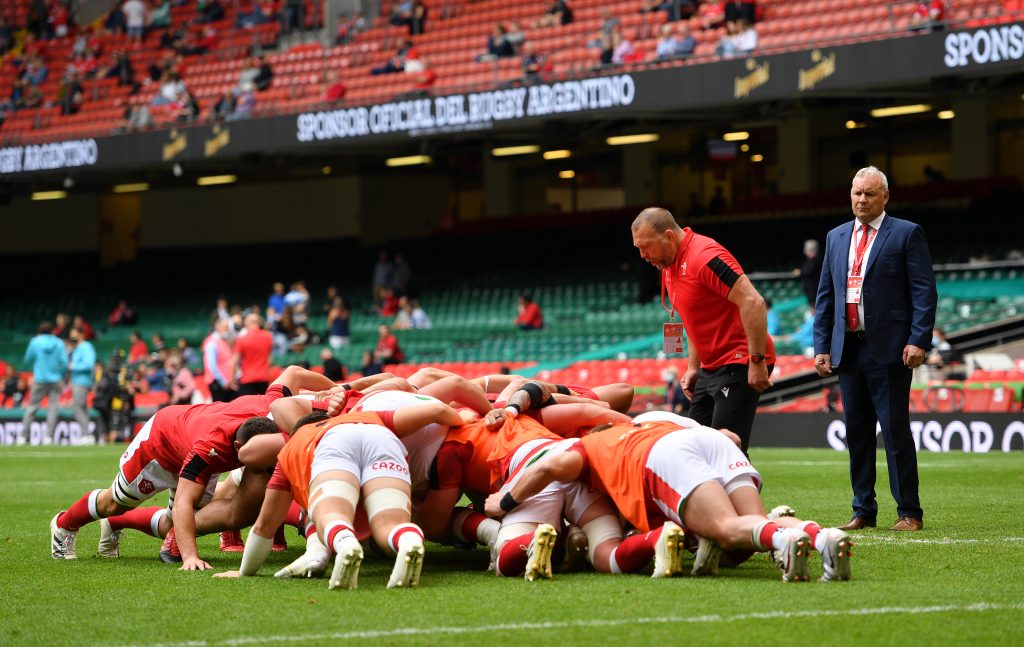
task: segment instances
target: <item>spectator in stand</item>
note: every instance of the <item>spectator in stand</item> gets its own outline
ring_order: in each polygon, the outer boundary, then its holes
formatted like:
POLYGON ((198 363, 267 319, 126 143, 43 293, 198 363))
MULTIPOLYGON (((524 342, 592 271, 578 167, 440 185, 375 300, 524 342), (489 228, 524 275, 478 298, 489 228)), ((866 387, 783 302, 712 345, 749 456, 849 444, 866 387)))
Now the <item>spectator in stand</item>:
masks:
POLYGON ((230 323, 232 318, 230 304, 228 298, 224 295, 220 295, 216 298, 215 305, 215 309, 211 315, 211 320, 224 320, 230 323))
POLYGON ((412 269, 404 255, 400 253, 396 253, 394 258, 393 269, 391 275, 390 286, 394 291, 395 294, 401 296, 408 295, 413 286, 413 280, 412 269))
POLYGON ((380 75, 400 72, 404 69, 407 57, 411 54, 416 55, 411 41, 405 41, 394 56, 390 57, 383 65, 371 69, 371 75, 380 75))
POLYGON ((680 43, 679 36, 673 30, 671 25, 667 23, 662 25, 660 30, 661 36, 657 42, 655 54, 657 59, 660 60, 675 58, 677 55, 680 43))
POLYGON ((103 28, 113 35, 126 32, 126 20, 125 15, 119 3, 115 3, 110 10, 103 24, 103 28))
POLYGON ((802 290, 809 304, 815 303, 819 281, 823 263, 823 259, 819 252, 819 244, 817 240, 809 239, 804 241, 803 252, 805 259, 802 266, 794 271, 794 276, 800 277, 802 290))
POLYGON ((133 364, 147 360, 149 349, 138 331, 134 331, 130 333, 128 357, 128 363, 133 364))
POLYGON ((154 96, 151 102, 153 106, 166 105, 170 105, 178 102, 186 90, 184 82, 182 81, 177 72, 171 71, 165 74, 158 92, 154 96))
POLYGON ((753 25, 756 21, 756 6, 755 2, 747 0, 727 0, 724 5, 724 19, 727 23, 738 23, 741 21, 747 25, 753 25))
POLYGON ((546 13, 533 24, 534 28, 545 27, 550 27, 570 24, 574 17, 572 9, 568 5, 566 0, 554 0, 553 4, 544 12, 546 13))
POLYGON ((235 104, 234 96, 230 93, 222 93, 210 108, 210 119, 216 121, 224 121, 234 112, 235 104))
POLYGON ((606 8, 601 10, 601 14, 603 21, 600 29, 587 44, 587 48, 594 49, 601 49, 606 39, 609 39, 613 33, 619 29, 620 25, 620 20, 614 16, 610 9, 606 8))
POLYGON ((19 446, 25 444, 30 430, 30 426, 43 399, 48 398, 48 409, 46 423, 42 444, 47 445, 51 444, 58 413, 58 400, 62 391, 62 381, 68 366, 68 356, 66 352, 64 342, 52 334, 53 326, 51 322, 44 322, 39 326, 37 335, 29 342, 24 358, 25 363, 32 365, 33 379, 29 403, 24 412, 21 431, 16 441, 19 446))
POLYGON ((639 60, 642 60, 643 54, 635 45, 632 39, 624 35, 619 31, 613 32, 613 40, 614 48, 611 59, 612 65, 621 65, 639 60))
POLYGON ((523 83, 530 84, 544 82, 546 73, 551 69, 550 68, 544 56, 535 52, 532 43, 528 41, 522 45, 522 53, 521 64, 523 72, 523 83))
POLYGON ((514 322, 517 327, 525 331, 543 329, 543 315, 539 306, 533 299, 529 293, 524 293, 519 296, 518 315, 514 322))
POLYGON ((359 10, 348 16, 341 16, 339 19, 335 44, 340 45, 346 44, 358 35, 362 31, 366 29, 367 25, 365 18, 359 10))
POLYGON ((42 58, 38 56, 33 56, 28 58, 21 76, 30 84, 36 86, 40 86, 44 84, 48 76, 48 69, 42 58))
POLYGON ((22 375, 17 371, 13 365, 7 364, 4 375, 2 399, 0 399, 0 405, 5 406, 12 406, 16 407, 21 405, 28 391, 28 386, 26 381, 22 375))
POLYGON ((131 325, 137 322, 137 315, 132 308, 128 306, 125 300, 120 300, 108 317, 108 324, 112 326, 131 325))
POLYGON ((141 42, 144 35, 145 27, 147 23, 147 18, 148 10, 143 0, 126 0, 122 6, 122 11, 125 17, 126 27, 126 33, 129 39, 141 42))
POLYGON ((378 330, 379 336, 375 352, 375 358, 383 364, 399 364, 403 362, 405 358, 404 354, 397 339, 387 324, 381 324, 378 330))
POLYGON ((962 353, 954 348, 949 341, 943 328, 935 328, 933 332, 932 341, 932 348, 926 359, 926 364, 930 367, 940 368, 963 361, 963 357, 962 353))
POLYGON ((758 42, 758 34, 755 28, 742 19, 732 22, 727 22, 727 33, 716 48, 716 54, 723 58, 730 58, 751 53, 756 49, 758 42))
POLYGON ((48 15, 48 21, 51 34, 57 38, 65 38, 69 33, 69 28, 70 16, 68 8, 64 0, 51 0, 48 15))
POLYGON ((327 315, 328 337, 329 346, 336 350, 350 343, 350 312, 344 301, 341 297, 336 297, 333 301, 330 309, 327 315))
POLYGON ((268 298, 266 314, 267 321, 272 325, 279 321, 283 313, 286 306, 284 284, 281 282, 275 282, 272 287, 272 293, 268 298))
POLYGON ((0 15, 0 56, 5 55, 11 48, 14 42, 14 33, 4 16, 0 15))
POLYGON ((425 58, 410 55, 406 60, 403 71, 412 79, 413 83, 412 90, 402 96, 413 98, 418 98, 429 95, 429 91, 433 86, 437 79, 436 71, 431 67, 429 61, 425 58))
POLYGON ((71 319, 66 313, 58 313, 55 318, 54 328, 53 329, 52 334, 64 340, 68 339, 70 335, 70 327, 71 319))
POLYGON ((411 23, 413 10, 413 4, 412 0, 404 0, 393 4, 389 20, 390 24, 394 26, 407 26, 411 23))
POLYGON ((399 299, 399 311, 393 323, 393 328, 397 330, 402 330, 418 328, 430 328, 431 326, 429 318, 419 305, 415 302, 404 296, 399 299))
POLYGON ((715 29, 723 25, 725 21, 725 2, 722 0, 710 0, 701 4, 700 10, 702 25, 705 30, 715 29))
POLYGON ((675 57, 689 57, 693 54, 697 46, 697 39, 692 35, 690 26, 687 21, 679 22, 676 30, 677 36, 675 46, 675 57))
POLYGON ((476 59, 479 62, 485 62, 492 61, 497 59, 510 57, 515 55, 515 48, 512 43, 506 39, 507 29, 503 23, 496 22, 492 34, 488 36, 486 45, 487 53, 478 55, 476 59))
POLYGON ((135 132, 145 130, 154 125, 154 121, 147 105, 133 102, 126 107, 124 117, 124 123, 122 129, 125 132, 135 132))
POLYGON ((310 332, 305 325, 297 325, 289 339, 289 352, 298 353, 304 352, 309 344, 313 342, 310 332))
POLYGON ((393 288, 385 287, 380 289, 378 301, 376 308, 377 313, 382 317, 390 318, 398 314, 399 306, 399 300, 394 294, 393 288))
POLYGON ((202 23, 213 23, 224 19, 225 15, 225 11, 219 0, 198 0, 196 9, 199 15, 197 22, 202 23))
POLYGON ((708 213, 711 215, 717 215, 722 213, 727 209, 728 205, 721 185, 717 185, 708 206, 708 213))
POLYGON ((666 369, 662 376, 666 383, 666 402, 671 412, 684 417, 689 411, 690 401, 687 397, 683 389, 676 367, 672 366, 666 369))
POLYGON ((809 306, 809 310, 805 315, 804 320, 798 328, 788 338, 788 340, 798 345, 805 356, 812 358, 814 357, 814 347, 813 330, 815 307, 813 303, 809 306))
POLYGON ((519 52, 526 39, 526 35, 525 34, 516 22, 508 22, 506 26, 505 40, 512 45, 512 46, 517 54, 519 52))
POLYGON ((180 98, 178 102, 172 104, 177 122, 185 124, 194 122, 201 115, 201 107, 196 96, 187 88, 180 98))
POLYGON ((381 288, 392 287, 394 284, 394 274, 395 266, 391 261, 386 251, 382 250, 378 252, 378 258, 374 266, 372 274, 372 293, 375 298, 379 296, 381 288))
POLYGON ((324 84, 324 91, 322 97, 322 101, 330 103, 339 104, 343 102, 347 89, 340 79, 337 72, 332 69, 326 72, 324 84))
POLYGON ((289 34, 296 30, 305 30, 305 0, 285 0, 283 5, 282 22, 282 30, 284 34, 289 34))
POLYGON ((270 332, 263 329, 260 315, 253 313, 245 317, 244 328, 235 340, 234 367, 231 374, 239 376, 239 395, 262 395, 270 385, 270 362, 273 346, 273 340, 270 332))
POLYGON ((194 399, 196 391, 195 379, 190 369, 182 365, 183 360, 180 355, 173 353, 168 356, 164 364, 165 390, 169 395, 168 405, 175 405, 183 404, 188 405, 196 403, 194 399))
POLYGON ((767 329, 769 335, 773 337, 781 335, 781 321, 778 313, 773 307, 773 302, 769 299, 765 298, 767 329))
POLYGON ((372 351, 365 351, 363 355, 362 366, 360 371, 363 377, 365 377, 379 374, 383 372, 383 366, 372 351))
POLYGON ((924 31, 926 32, 937 31, 944 29, 945 9, 945 4, 944 0, 921 0, 916 3, 915 10, 911 17, 909 31, 924 31))
POLYGON ((251 118, 254 112, 256 103, 255 94, 255 84, 248 82, 235 91, 234 98, 234 110, 224 120, 231 122, 251 118))
POLYGON ((72 322, 72 326, 80 329, 82 334, 82 338, 88 341, 92 341, 96 338, 96 334, 92 325, 81 315, 74 315, 72 322))
POLYGON ((75 114, 79 112, 84 101, 84 91, 82 83, 82 74, 77 70, 73 70, 70 75, 65 78, 58 92, 60 97, 61 115, 68 115, 75 114))
POLYGON ((28 6, 28 13, 26 23, 26 28, 35 38, 40 39, 48 36, 48 14, 45 0, 31 0, 28 6))
POLYGON ((205 54, 215 49, 220 44, 220 36, 218 31, 212 27, 206 27, 198 38, 192 39, 187 39, 181 45, 179 53, 188 56, 205 54))
POLYGON ((191 366, 199 364, 199 359, 194 349, 190 347, 186 338, 180 337, 177 341, 176 349, 184 366, 191 366))
POLYGON ((284 300, 287 307, 291 308, 291 317, 293 322, 296 326, 305 325, 308 321, 308 314, 310 302, 310 294, 304 281, 300 280, 293 283, 289 292, 285 295, 284 300))
POLYGON ((696 13, 697 7, 695 0, 644 0, 641 12, 653 12, 664 11, 668 21, 677 21, 689 19, 696 13))
POLYGON ((266 62, 265 57, 250 57, 247 67, 243 68, 239 78, 238 90, 243 91, 246 84, 252 84, 258 92, 269 88, 273 79, 273 72, 270 65, 266 62))
POLYGON ((150 357, 150 361, 155 361, 158 353, 165 350, 166 346, 165 338, 159 333, 154 333, 151 337, 151 350, 152 356, 150 357))
POLYGON ((166 29, 172 24, 171 5, 170 0, 152 0, 148 18, 147 30, 152 31, 166 29))
POLYGON ((320 354, 320 358, 322 363, 324 376, 335 382, 341 382, 345 377, 345 371, 344 367, 334 356, 330 348, 323 348, 320 354))
POLYGON ((231 337, 230 324, 227 320, 219 319, 214 323, 214 329, 203 343, 204 373, 204 380, 209 388, 213 402, 229 402, 237 397, 237 384, 233 372, 233 354, 230 342, 231 337))

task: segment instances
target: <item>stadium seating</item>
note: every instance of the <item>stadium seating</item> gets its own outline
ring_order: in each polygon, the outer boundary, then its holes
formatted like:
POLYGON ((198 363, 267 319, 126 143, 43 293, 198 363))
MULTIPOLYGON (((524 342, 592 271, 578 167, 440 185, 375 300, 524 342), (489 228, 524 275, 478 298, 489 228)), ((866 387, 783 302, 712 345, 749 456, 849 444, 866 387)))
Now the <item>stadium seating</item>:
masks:
MULTIPOLYGON (((691 19, 698 45, 693 59, 657 62, 653 60, 659 26, 667 19, 663 13, 640 14, 640 0, 577 0, 571 3, 576 19, 566 26, 531 28, 531 23, 546 10, 547 0, 530 0, 512 5, 500 0, 481 0, 473 2, 431 2, 426 33, 410 37, 421 56, 429 60, 438 77, 434 87, 437 92, 490 88, 522 78, 519 59, 512 58, 483 63, 476 62, 496 21, 518 21, 536 51, 548 56, 554 80, 590 72, 598 62, 596 52, 585 46, 602 24, 601 10, 608 7, 620 20, 623 31, 645 55, 641 66, 685 65, 714 60, 714 48, 725 32, 722 28, 702 29, 702 14, 691 19)), ((324 48, 317 43, 304 43, 267 56, 276 73, 272 88, 257 95, 256 115, 291 113, 316 106, 323 94, 325 74, 330 70, 337 72, 347 88, 347 105, 389 100, 413 88, 413 82, 403 74, 370 76, 370 69, 383 63, 408 36, 406 28, 394 27, 378 16, 369 28, 342 45, 324 48)), ((819 43, 841 44, 881 38, 912 37, 907 28, 914 5, 878 0, 761 0, 759 7, 759 53, 811 48, 819 43)), ((157 91, 157 84, 145 85, 135 96, 111 79, 85 81, 85 103, 77 114, 62 116, 54 106, 22 110, 10 115, 0 131, 2 143, 25 143, 112 133, 110 123, 119 123, 129 102, 149 102, 157 91)), ((183 78, 206 112, 219 95, 235 87, 245 56, 252 50, 273 49, 280 41, 280 24, 276 21, 248 29, 232 27, 238 11, 247 10, 249 2, 227 3, 225 19, 209 25, 219 33, 219 43, 210 53, 186 57, 183 78)), ((951 5, 949 21, 982 24, 1020 19, 1024 12, 1016 1, 961 0, 951 5)), ((120 34, 102 34, 103 62, 116 50, 129 51, 137 80, 147 78, 149 65, 164 55, 159 48, 160 33, 154 31, 140 44, 120 34)), ((73 35, 45 44, 51 74, 42 89, 48 103, 56 99, 65 61, 69 61, 73 35)), ((8 54, 0 68, 0 96, 7 97, 16 76, 15 55, 8 54)), ((185 26, 197 15, 194 1, 172 9, 172 30, 185 26)), ((4 13, 12 24, 24 26, 28 0, 5 3, 4 13)), ((319 3, 307 0, 306 27, 320 26, 319 3)), ((156 110, 154 116, 158 128, 175 124, 175 116, 166 110, 156 110)))

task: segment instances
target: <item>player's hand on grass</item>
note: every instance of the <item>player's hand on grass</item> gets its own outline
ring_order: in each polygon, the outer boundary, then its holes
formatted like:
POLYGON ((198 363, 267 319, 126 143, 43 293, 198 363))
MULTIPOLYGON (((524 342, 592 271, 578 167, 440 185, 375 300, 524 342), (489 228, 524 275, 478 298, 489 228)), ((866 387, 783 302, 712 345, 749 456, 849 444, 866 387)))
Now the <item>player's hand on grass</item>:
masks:
POLYGON ((504 493, 498 492, 490 495, 486 498, 484 509, 487 516, 494 518, 499 519, 506 514, 500 505, 504 493))
POLYGON ((212 570, 212 567, 205 561, 197 557, 191 557, 184 560, 179 570, 186 571, 191 571, 212 570))
POLYGON ((227 571, 213 574, 213 577, 224 578, 237 578, 241 577, 241 572, 238 570, 227 571))

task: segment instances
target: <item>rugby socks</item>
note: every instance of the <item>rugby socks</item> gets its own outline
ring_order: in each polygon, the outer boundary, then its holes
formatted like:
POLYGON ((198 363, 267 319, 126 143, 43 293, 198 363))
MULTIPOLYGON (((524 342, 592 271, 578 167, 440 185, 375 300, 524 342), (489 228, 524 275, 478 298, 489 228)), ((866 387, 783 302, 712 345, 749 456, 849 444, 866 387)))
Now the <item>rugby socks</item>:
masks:
POLYGON ((303 510, 297 503, 293 501, 290 506, 284 521, 284 524, 292 526, 301 531, 303 527, 303 510))
POLYGON ((820 525, 813 521, 807 521, 798 527, 806 533, 810 537, 813 547, 820 553, 827 539, 825 535, 821 535, 821 546, 818 540, 821 529, 820 525))
POLYGON ((452 532, 456 539, 472 544, 491 545, 496 541, 500 526, 500 522, 489 518, 479 512, 466 508, 456 508, 452 524, 452 532))
POLYGON ((334 552, 339 554, 346 540, 357 541, 354 530, 350 525, 343 522, 334 522, 325 529, 325 544, 334 552))
POLYGON ((72 531, 77 531, 83 526, 93 521, 101 519, 101 517, 96 508, 98 495, 102 490, 97 489, 90 492, 85 495, 77 501, 66 511, 57 518, 57 526, 65 530, 72 531))
POLYGON ((752 530, 752 543, 757 551, 782 550, 785 548, 786 538, 785 534, 779 526, 773 522, 769 521, 764 521, 756 525, 752 530))
POLYGON ((631 573, 640 571, 654 559, 656 546, 662 532, 663 528, 658 528, 646 533, 637 534, 624 539, 612 552, 610 556, 610 568, 612 573, 631 573))
POLYGON ((496 562, 496 570, 499 575, 508 577, 513 576, 519 576, 524 574, 528 560, 528 552, 529 546, 534 537, 534 532, 529 532, 506 542, 500 549, 496 562))
POLYGON ((304 522, 300 530, 307 539, 314 535, 317 533, 317 529, 311 518, 307 518, 304 522))
POLYGON ((396 525, 389 534, 388 539, 388 544, 397 554, 403 545, 410 544, 423 545, 423 532, 417 525, 410 523, 396 525))
POLYGON ((161 519, 167 512, 166 508, 159 506, 132 509, 122 514, 107 518, 112 530, 116 531, 128 528, 159 538, 159 524, 161 519))

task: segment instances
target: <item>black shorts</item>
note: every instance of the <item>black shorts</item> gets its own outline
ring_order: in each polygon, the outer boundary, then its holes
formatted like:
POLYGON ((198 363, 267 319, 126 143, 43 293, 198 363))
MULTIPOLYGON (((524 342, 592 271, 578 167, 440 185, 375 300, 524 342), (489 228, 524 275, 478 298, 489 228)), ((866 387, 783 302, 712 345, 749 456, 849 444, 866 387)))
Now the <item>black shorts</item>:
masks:
MULTIPOLYGON (((747 452, 754 418, 760 394, 748 385, 748 364, 729 364, 712 370, 700 369, 688 416, 703 425, 718 429, 725 428, 737 434, 742 440, 742 451, 747 452)), ((767 366, 770 376, 774 365, 767 366)))

